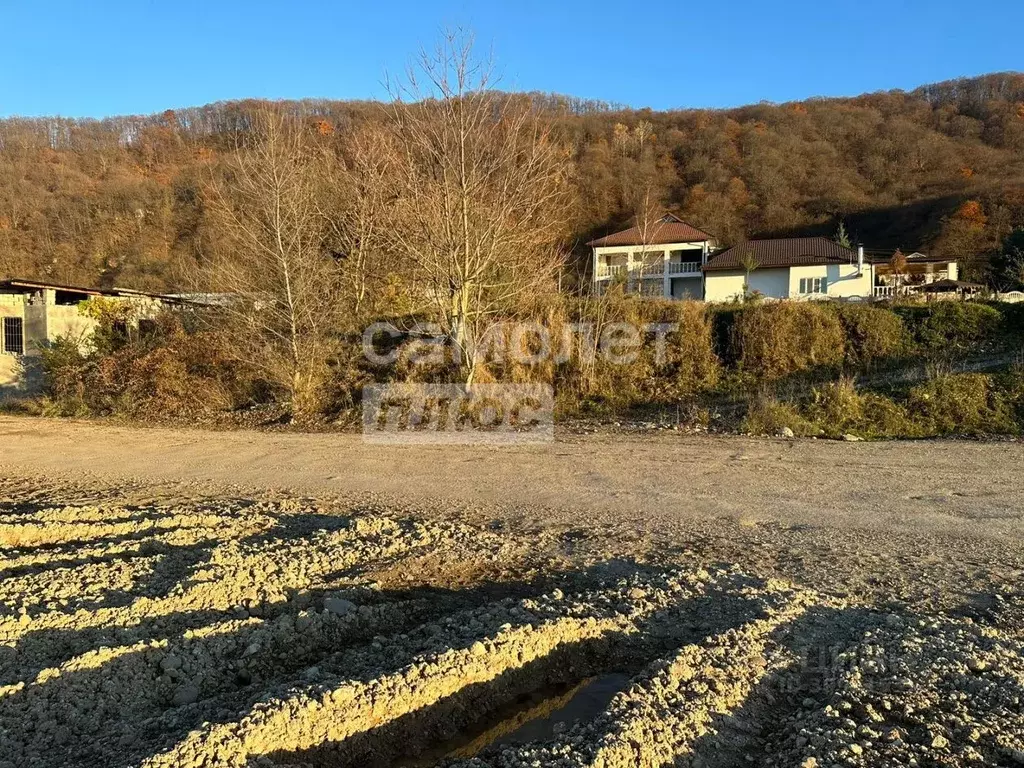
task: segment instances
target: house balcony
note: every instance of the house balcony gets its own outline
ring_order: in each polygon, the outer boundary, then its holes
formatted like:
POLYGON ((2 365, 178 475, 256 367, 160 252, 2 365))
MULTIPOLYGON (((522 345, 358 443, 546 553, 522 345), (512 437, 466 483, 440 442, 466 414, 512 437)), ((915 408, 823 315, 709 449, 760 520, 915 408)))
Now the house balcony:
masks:
POLYGON ((670 276, 701 276, 701 262, 668 262, 670 276))
MULTIPOLYGON (((598 265, 595 277, 598 281, 622 276, 632 280, 644 278, 664 278, 666 265, 663 261, 650 264, 634 264, 632 270, 628 269, 626 265, 598 265)), ((678 277, 700 277, 702 262, 668 262, 667 267, 669 276, 678 277)))

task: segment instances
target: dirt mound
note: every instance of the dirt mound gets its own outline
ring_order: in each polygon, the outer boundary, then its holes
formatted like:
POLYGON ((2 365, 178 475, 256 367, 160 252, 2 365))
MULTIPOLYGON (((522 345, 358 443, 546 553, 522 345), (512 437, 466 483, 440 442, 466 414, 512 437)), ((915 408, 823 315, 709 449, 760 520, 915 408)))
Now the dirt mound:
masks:
POLYGON ((563 570, 537 573, 537 542, 463 524, 417 521, 380 509, 338 510, 301 503, 211 499, 174 505, 117 506, 100 502, 53 506, 13 494, 0 509, 0 766, 406 766, 443 764, 467 768, 535 766, 728 766, 733 765, 1024 764, 1024 652, 1018 635, 1000 630, 997 612, 1018 610, 1016 605, 990 605, 977 615, 922 616, 871 608, 722 565, 683 568, 604 558, 563 570))

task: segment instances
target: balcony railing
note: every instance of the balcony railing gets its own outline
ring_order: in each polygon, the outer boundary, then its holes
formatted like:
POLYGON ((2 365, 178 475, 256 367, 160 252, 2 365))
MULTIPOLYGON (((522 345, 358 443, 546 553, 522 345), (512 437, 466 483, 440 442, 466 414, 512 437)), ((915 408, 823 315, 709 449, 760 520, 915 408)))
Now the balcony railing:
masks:
POLYGON ((597 271, 596 276, 598 279, 609 278, 627 274, 627 265, 598 265, 597 267, 597 271))
POLYGON ((689 275, 694 274, 699 275, 701 270, 701 262, 669 262, 669 275, 689 275))
MULTIPOLYGON (((665 262, 660 262, 651 264, 635 264, 630 272, 626 265, 597 265, 596 279, 605 279, 623 275, 632 278, 646 278, 663 277, 665 273, 665 262)), ((699 276, 701 271, 701 262, 668 262, 668 275, 673 276, 699 276)))

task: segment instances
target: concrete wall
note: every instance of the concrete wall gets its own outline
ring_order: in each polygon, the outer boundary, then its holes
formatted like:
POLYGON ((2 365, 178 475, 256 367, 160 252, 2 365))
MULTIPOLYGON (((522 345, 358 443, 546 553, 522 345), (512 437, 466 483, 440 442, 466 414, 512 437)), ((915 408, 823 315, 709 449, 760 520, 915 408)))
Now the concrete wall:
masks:
MULTIPOLYGON (((48 289, 34 294, 0 293, 0 317, 19 317, 23 319, 25 354, 21 356, 0 353, 0 396, 24 394, 38 390, 42 384, 39 362, 39 348, 61 337, 77 340, 84 350, 97 324, 96 320, 82 313, 77 304, 56 304, 54 291, 48 289)), ((155 317, 162 307, 159 301, 141 297, 118 299, 134 305, 136 318, 155 317)))
POLYGON ((675 277, 671 279, 671 298, 685 300, 701 300, 703 297, 703 288, 702 281, 698 275, 697 277, 687 277, 683 278, 675 277))
POLYGON ((97 325, 96 320, 81 313, 77 306, 67 305, 50 305, 45 307, 46 313, 46 339, 51 341, 59 337, 65 337, 85 342, 97 325))

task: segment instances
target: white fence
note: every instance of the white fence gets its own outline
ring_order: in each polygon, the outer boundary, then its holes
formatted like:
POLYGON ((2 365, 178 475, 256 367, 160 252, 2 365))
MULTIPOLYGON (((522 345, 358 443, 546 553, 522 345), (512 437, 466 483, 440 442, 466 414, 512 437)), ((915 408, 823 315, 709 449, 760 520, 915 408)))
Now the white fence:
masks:
POLYGON ((873 287, 873 298, 880 299, 891 298, 901 296, 907 296, 913 293, 912 288, 908 286, 882 285, 873 287))

